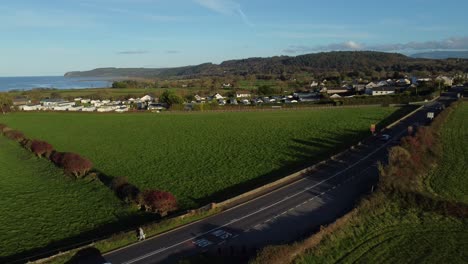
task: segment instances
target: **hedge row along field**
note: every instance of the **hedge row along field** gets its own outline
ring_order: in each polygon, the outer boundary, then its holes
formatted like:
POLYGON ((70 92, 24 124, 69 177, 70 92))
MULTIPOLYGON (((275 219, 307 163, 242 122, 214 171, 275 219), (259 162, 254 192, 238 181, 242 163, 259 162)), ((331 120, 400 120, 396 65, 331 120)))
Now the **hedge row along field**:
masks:
POLYGON ((3 257, 51 244, 60 245, 59 241, 85 233, 108 224, 114 223, 136 213, 130 209, 124 208, 118 198, 104 186, 98 182, 77 181, 63 175, 63 171, 44 159, 39 159, 15 142, 0 135, 0 206, 1 210, 0 219, 0 263, 3 257))
POLYGON ((158 189, 171 192, 175 195, 182 209, 196 207, 215 200, 219 200, 287 174, 306 164, 312 163, 369 134, 369 124, 382 122, 387 123, 407 110, 397 111, 398 108, 366 107, 305 111, 288 111, 237 113, 153 114, 110 114, 54 113, 17 113, 0 117, 0 122, 24 132, 28 137, 39 138, 50 143, 59 151, 71 151, 89 158, 94 163, 95 168, 112 177, 123 176, 140 189, 158 189))

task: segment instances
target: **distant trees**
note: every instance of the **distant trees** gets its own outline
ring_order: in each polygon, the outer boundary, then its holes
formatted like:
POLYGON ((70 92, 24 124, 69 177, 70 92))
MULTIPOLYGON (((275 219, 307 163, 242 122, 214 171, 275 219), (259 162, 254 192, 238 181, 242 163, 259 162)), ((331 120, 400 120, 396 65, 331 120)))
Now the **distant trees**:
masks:
POLYGON ((6 93, 0 93, 0 108, 3 114, 4 114, 10 110, 13 104, 13 100, 12 100, 11 96, 6 93))
POLYGON ((258 88, 258 94, 261 95, 273 95, 271 94, 275 93, 275 89, 270 86, 266 85, 263 85, 258 88))
POLYGON ((44 141, 36 140, 32 140, 31 143, 30 148, 32 152, 38 156, 50 157, 50 156, 54 150, 53 146, 50 144, 44 141))
POLYGON ((167 104, 169 107, 175 104, 182 104, 184 101, 181 97, 177 95, 173 92, 169 90, 165 90, 161 95, 159 101, 160 99, 160 102, 167 104))
POLYGON ((174 195, 171 194, 171 193, 158 190, 146 190, 143 195, 144 202, 147 210, 153 212, 158 213, 162 216, 166 216, 169 212, 177 210, 177 201, 174 195))

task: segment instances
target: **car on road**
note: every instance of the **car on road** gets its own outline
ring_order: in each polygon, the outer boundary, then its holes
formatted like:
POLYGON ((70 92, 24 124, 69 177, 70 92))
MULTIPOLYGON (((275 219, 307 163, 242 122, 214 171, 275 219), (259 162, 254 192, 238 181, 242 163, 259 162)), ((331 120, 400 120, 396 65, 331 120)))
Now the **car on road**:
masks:
POLYGON ((383 134, 380 136, 380 140, 385 141, 387 141, 391 138, 389 134, 383 134))

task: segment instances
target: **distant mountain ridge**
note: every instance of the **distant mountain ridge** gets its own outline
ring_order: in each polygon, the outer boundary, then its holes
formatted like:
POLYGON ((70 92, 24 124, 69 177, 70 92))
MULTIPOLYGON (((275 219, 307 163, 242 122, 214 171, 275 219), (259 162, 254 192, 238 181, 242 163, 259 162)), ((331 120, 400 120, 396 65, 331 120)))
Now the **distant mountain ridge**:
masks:
POLYGON ((225 61, 219 64, 207 63, 193 66, 189 66, 170 68, 100 68, 89 71, 78 71, 65 73, 65 77, 112 77, 155 78, 190 78, 206 76, 245 75, 251 74, 262 75, 272 75, 291 74, 301 72, 312 72, 318 74, 332 72, 352 72, 368 70, 375 71, 392 71, 409 72, 413 70, 442 71, 455 69, 464 70, 468 70, 468 61, 456 62, 448 60, 444 61, 413 58, 397 53, 389 53, 369 51, 340 51, 336 52, 326 52, 301 55, 293 57, 287 56, 278 56, 266 58, 251 58, 225 61))
POLYGON ((431 51, 433 52, 428 52, 418 53, 411 55, 411 57, 416 58, 436 59, 447 59, 451 58, 468 59, 468 51, 431 51))

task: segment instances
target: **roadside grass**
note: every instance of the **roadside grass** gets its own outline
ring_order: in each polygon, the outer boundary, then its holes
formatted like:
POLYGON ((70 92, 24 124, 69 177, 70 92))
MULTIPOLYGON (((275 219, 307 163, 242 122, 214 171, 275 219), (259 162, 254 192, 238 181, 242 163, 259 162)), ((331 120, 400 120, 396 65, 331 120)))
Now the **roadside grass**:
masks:
POLYGON ((43 159, 36 158, 29 152, 20 147, 17 143, 9 140, 5 137, 0 136, 0 206, 1 210, 0 219, 0 263, 4 257, 23 252, 28 252, 32 253, 34 249, 52 245, 60 245, 62 240, 82 234, 103 226, 120 220, 135 212, 129 208, 124 208, 119 201, 107 188, 97 181, 91 182, 73 180, 64 175, 62 171, 43 159))
POLYGON ((468 256, 466 249, 468 242, 468 222, 459 218, 444 216, 434 212, 426 212, 417 207, 409 207, 395 200, 389 200, 381 197, 379 207, 365 207, 360 209, 346 226, 327 236, 318 246, 296 259, 294 263, 465 263, 468 256))
POLYGON ((380 107, 355 108, 261 112, 214 113, 114 114, 58 113, 16 113, 0 117, 0 122, 24 132, 28 137, 49 141, 57 150, 75 152, 92 160, 97 169, 110 176, 127 176, 129 181, 142 189, 157 188, 174 193, 180 202, 182 209, 192 208, 230 197, 266 183, 311 164, 354 143, 369 134, 369 127, 371 123, 388 124, 409 110, 407 109, 380 107))
POLYGON ((446 199, 460 201, 468 204, 468 142, 468 102, 465 101, 450 117, 446 124, 442 128, 441 132, 443 145, 443 154, 441 162, 438 166, 427 178, 425 182, 431 192, 446 199))

